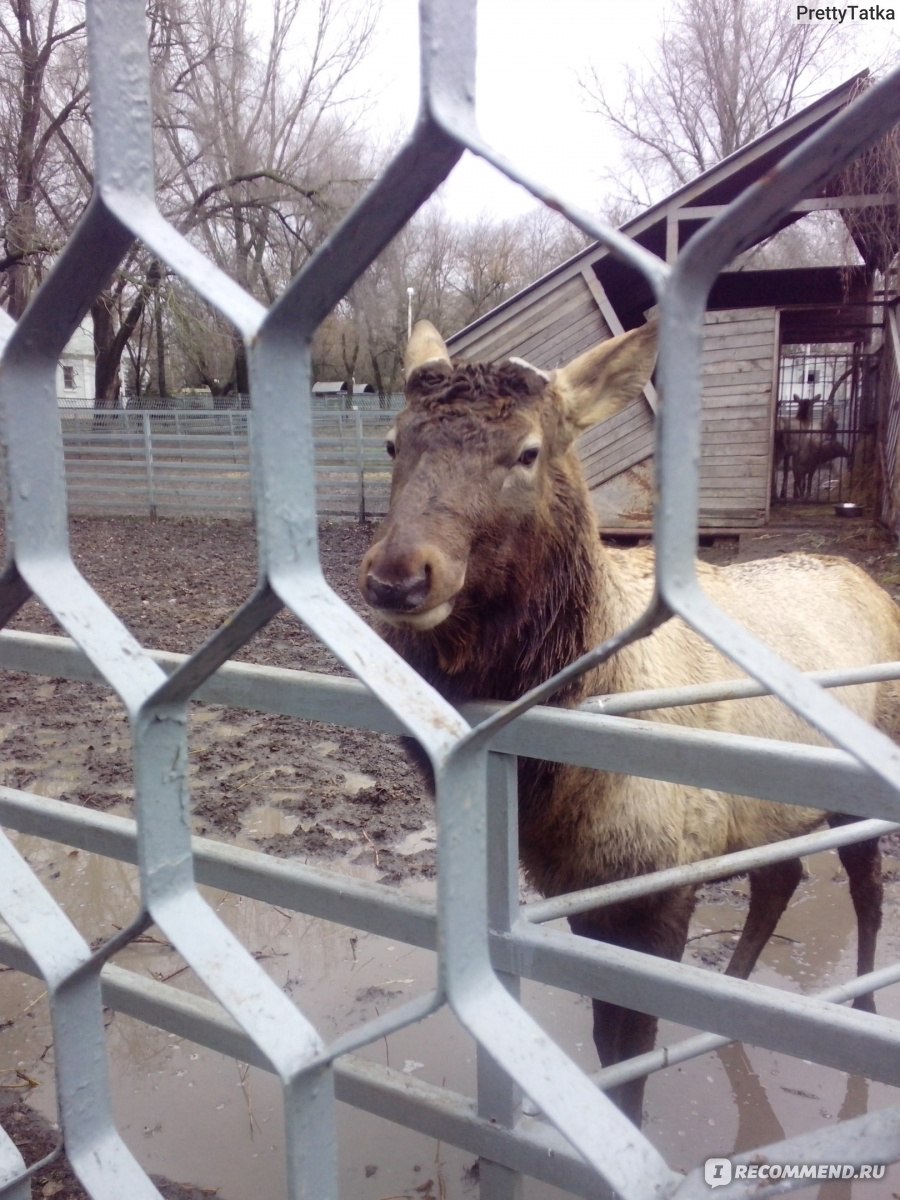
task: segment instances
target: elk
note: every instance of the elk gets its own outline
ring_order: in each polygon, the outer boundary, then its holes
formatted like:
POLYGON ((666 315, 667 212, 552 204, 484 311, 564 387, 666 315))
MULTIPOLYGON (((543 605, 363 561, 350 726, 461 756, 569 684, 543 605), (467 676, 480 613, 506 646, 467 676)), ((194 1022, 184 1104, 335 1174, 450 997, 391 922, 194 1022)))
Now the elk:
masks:
POLYGON ((793 470, 794 480, 793 496, 796 500, 810 495, 813 475, 821 467, 840 458, 851 460, 847 448, 836 438, 837 424, 833 412, 823 419, 814 416, 814 406, 821 398, 820 394, 803 400, 795 394, 796 412, 790 420, 778 413, 775 426, 773 465, 773 496, 774 500, 779 465, 783 470, 780 499, 785 500, 789 472, 793 470))
MULTIPOLYGON (((434 326, 421 321, 414 329, 406 354, 406 404, 386 442, 394 463, 389 511, 360 567, 359 585, 387 641, 450 701, 513 700, 631 622, 645 609, 653 588, 653 558, 649 549, 619 550, 602 545, 575 444, 578 434, 609 417, 639 394, 655 364, 655 329, 647 325, 601 344, 550 375, 514 359, 495 364, 454 364, 434 326)), ((555 895, 809 832, 826 819, 822 812, 679 785, 521 758, 519 768, 520 856, 527 877, 544 895, 555 895)), ((717 567, 698 564, 702 584, 722 608, 756 632, 801 669, 869 664, 898 656, 900 619, 892 599, 852 563, 836 558, 792 554, 776 559, 717 567)), ((572 707, 592 695, 732 678, 735 669, 688 626, 674 618, 556 693, 553 703, 572 707)), ((682 956, 694 903, 694 887, 684 887, 571 918, 574 933, 676 960, 682 956)), ((673 708, 638 714, 654 720, 801 742, 816 737, 803 721, 770 697, 673 708)), ((802 876, 797 859, 751 872, 749 914, 727 970, 747 978, 802 876)), ((859 927, 858 969, 871 971, 881 912, 880 853, 876 839, 841 850, 859 927)), ((616 1062, 653 1048, 656 1018, 594 999, 594 1039, 602 1064, 616 1062)), ((642 1080, 618 1088, 613 1099, 639 1125, 644 1100, 642 1080)), ((869 719, 875 716, 876 687, 843 688, 844 701, 869 719)), ((871 995, 856 1004, 874 1012, 871 995)), ((839 814, 826 818, 834 825, 850 819, 839 814)))
POLYGON ((851 455, 845 446, 836 438, 837 424, 835 417, 832 413, 822 422, 820 430, 813 430, 805 439, 801 440, 793 455, 794 489, 796 497, 810 497, 812 492, 812 481, 816 471, 830 463, 842 459, 851 460, 851 455))

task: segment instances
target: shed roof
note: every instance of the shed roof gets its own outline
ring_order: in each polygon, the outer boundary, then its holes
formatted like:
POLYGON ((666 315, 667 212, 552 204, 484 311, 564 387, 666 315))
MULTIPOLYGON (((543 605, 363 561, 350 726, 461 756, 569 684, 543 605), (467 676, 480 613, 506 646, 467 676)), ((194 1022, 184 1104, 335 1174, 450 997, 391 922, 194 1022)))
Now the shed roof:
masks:
MULTIPOLYGON (((620 227, 622 232, 665 260, 667 229, 670 217, 682 209, 727 204, 847 105, 855 96, 869 74, 864 70, 751 142, 620 227)), ((616 257, 601 243, 596 241, 582 251, 453 335, 448 341, 452 351, 459 353, 492 325, 501 325, 509 311, 543 290, 550 292, 568 277, 592 272, 610 298, 625 329, 641 323, 643 312, 655 302, 649 285, 639 272, 616 257)), ((683 245, 709 218, 679 219, 679 245, 683 245)), ((786 215, 779 228, 783 228, 799 219, 800 213, 786 215)), ((827 186, 820 194, 828 196, 827 186)))

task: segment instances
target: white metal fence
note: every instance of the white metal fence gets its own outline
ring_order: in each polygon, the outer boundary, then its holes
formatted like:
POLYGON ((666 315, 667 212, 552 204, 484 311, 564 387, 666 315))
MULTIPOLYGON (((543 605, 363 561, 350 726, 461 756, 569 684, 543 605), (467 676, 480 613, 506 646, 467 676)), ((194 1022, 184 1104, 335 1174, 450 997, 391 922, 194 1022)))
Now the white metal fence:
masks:
MULTIPOLYGON (((249 516, 253 511, 250 441, 251 411, 233 410, 202 411, 169 409, 90 410, 60 408, 69 509, 73 514, 222 517, 249 516)), ((318 509, 321 516, 375 517, 386 510, 390 477, 383 444, 392 419, 390 411, 313 411, 312 426, 315 451, 315 480, 318 509)))
MULTIPOLYGON (((286 1192, 294 1200, 334 1200, 339 1194, 334 1116, 335 1097, 468 1148, 481 1157, 480 1188, 484 1200, 514 1200, 523 1172, 588 1198, 616 1193, 628 1200, 707 1197, 701 1167, 681 1176, 556 1046, 517 1002, 518 979, 530 977, 679 1020, 708 1032, 670 1054, 685 1056, 721 1038, 737 1038, 896 1084, 900 1083, 899 1022, 842 1008, 834 1000, 900 980, 897 963, 834 995, 802 996, 570 936, 537 924, 558 907, 519 908, 515 848, 515 756, 530 755, 835 810, 876 821, 824 836, 866 838, 899 819, 897 750, 809 679, 798 675, 708 603, 695 576, 700 420, 699 355, 705 300, 716 272, 900 117, 900 76, 874 88, 694 236, 672 267, 578 212, 503 161, 480 139, 473 118, 475 0, 422 0, 423 102, 415 132, 359 206, 271 309, 264 310, 165 223, 154 202, 150 91, 143 0, 87 0, 97 188, 80 225, 17 327, 4 318, 0 401, 7 460, 9 559, 0 583, 0 610, 5 620, 33 595, 60 623, 68 639, 5 634, 0 649, 7 669, 98 679, 116 693, 131 728, 137 820, 125 821, 9 788, 0 790, 4 824, 139 864, 141 901, 118 934, 92 948, 4 836, 0 836, 0 909, 10 929, 0 945, 6 963, 44 978, 53 1015, 59 1110, 67 1156, 95 1200, 158 1200, 158 1192, 117 1132, 108 1093, 103 1003, 273 1071, 283 1093, 286 1192), (645 618, 569 668, 572 675, 606 658, 669 614, 677 614, 823 732, 837 749, 817 749, 695 731, 613 715, 539 709, 562 678, 499 710, 458 713, 427 686, 326 585, 318 562, 313 418, 295 399, 307 386, 312 334, 340 297, 451 170, 468 147, 571 216, 649 279, 660 301, 662 410, 658 444, 657 591, 645 618), (135 237, 228 318, 247 342, 255 398, 249 456, 261 580, 246 602, 191 656, 163 658, 138 643, 79 573, 69 550, 63 439, 55 399, 55 364, 74 327, 135 237), (186 706, 195 697, 343 724, 402 731, 421 742, 435 769, 439 834, 436 902, 189 838, 186 706), (206 903, 196 885, 206 881, 436 950, 438 969, 435 987, 331 1040, 276 985, 206 903), (358 1060, 357 1050, 446 1006, 478 1047, 477 1095, 463 1098, 358 1060), (295 615, 353 672, 354 681, 223 664, 283 607, 295 615), (206 990, 201 998, 130 974, 112 960, 151 921, 172 944, 206 990), (522 1114, 523 1091, 542 1117, 522 1114)), ((733 1157, 731 1162, 879 1163, 900 1159, 900 1111, 892 1108, 733 1157)), ((744 856, 626 885, 649 889, 748 864, 744 856)), ((0 1186, 24 1194, 18 1152, 1 1142, 0 1186)), ((724 1200, 785 1189, 750 1176, 715 1192, 724 1200)), ((617 1067, 617 1079, 663 1065, 656 1057, 617 1067)), ((805 844, 754 852, 753 864, 808 849, 805 844)), ((621 894, 613 885, 579 902, 593 908, 621 894)), ((642 709, 644 696, 618 701, 642 709)))

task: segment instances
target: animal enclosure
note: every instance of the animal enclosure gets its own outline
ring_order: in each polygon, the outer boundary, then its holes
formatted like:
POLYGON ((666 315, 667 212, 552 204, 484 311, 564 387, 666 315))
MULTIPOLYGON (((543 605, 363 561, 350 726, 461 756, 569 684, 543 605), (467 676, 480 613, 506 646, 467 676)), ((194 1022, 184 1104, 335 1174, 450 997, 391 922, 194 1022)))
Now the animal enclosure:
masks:
POLYGON ((882 354, 864 350, 864 330, 860 330, 860 341, 852 348, 832 346, 783 346, 779 366, 776 420, 773 492, 781 501, 826 504, 855 502, 873 507, 877 477, 875 462, 879 420, 877 391, 882 354), (791 455, 779 454, 779 436, 790 445, 791 455))
MULTIPOLYGON (((701 355, 702 402, 699 471, 699 528, 708 534, 764 527, 773 515, 772 477, 784 461, 774 438, 780 405, 815 395, 807 376, 820 377, 833 399, 824 398, 852 448, 833 435, 830 459, 813 462, 825 448, 820 438, 801 462, 802 491, 808 480, 816 501, 853 499, 875 513, 884 477, 878 460, 891 433, 875 402, 889 363, 882 364, 897 287, 889 272, 880 291, 875 264, 848 266, 833 222, 822 249, 831 266, 796 266, 796 250, 776 254, 772 267, 760 239, 743 245, 744 254, 727 266, 709 289, 701 355), (841 378, 825 360, 833 355, 850 357, 854 372, 841 378), (796 368, 796 386, 788 392, 782 381, 796 368)), ((452 353, 475 362, 518 356, 545 369, 556 368, 598 342, 641 324, 657 303, 652 286, 599 240, 449 338, 452 353)), ((673 264, 678 251, 747 187, 761 186, 780 159, 850 104, 862 81, 857 76, 799 111, 621 227, 642 248, 673 264)), ((607 423, 586 433, 581 441, 582 462, 601 526, 611 533, 650 533, 653 523, 656 394, 650 389, 607 423)), ((840 213, 852 238, 854 212, 896 225, 897 205, 889 183, 879 195, 863 196, 841 175, 820 181, 768 231, 778 233, 816 213, 840 213)), ((789 459, 790 486, 784 502, 793 503, 793 469, 789 459)), ((779 477, 774 504, 781 504, 779 477)), ((872 252, 863 239, 859 253, 872 252)))
MULTIPOLYGON (((98 679, 112 690, 129 729, 136 788, 135 820, 119 826, 78 805, 53 805, 22 789, 0 791, 5 826, 139 864, 139 900, 112 934, 93 947, 5 837, 0 838, 0 909, 11 930, 0 942, 5 963, 44 979, 54 1015, 58 1100, 66 1153, 94 1200, 147 1200, 160 1194, 117 1131, 107 1087, 104 1004, 274 1074, 283 1097, 286 1196, 338 1200, 334 1098, 465 1147, 478 1158, 483 1200, 512 1200, 526 1174, 578 1196, 707 1197, 701 1164, 684 1177, 620 1114, 517 1002, 521 977, 639 1007, 706 1031, 650 1060, 625 1064, 619 1074, 639 1075, 730 1039, 740 1039, 897 1085, 897 1021, 844 1008, 834 1001, 900 981, 896 962, 824 996, 808 996, 573 938, 546 925, 557 916, 615 901, 618 887, 520 910, 517 888, 514 763, 519 755, 690 783, 759 798, 846 811, 864 824, 723 860, 679 868, 663 885, 706 878, 894 828, 899 815, 897 749, 711 607, 696 583, 693 564, 699 506, 700 358, 704 306, 715 274, 733 258, 743 239, 764 232, 828 172, 888 129, 900 115, 896 75, 824 126, 692 240, 673 264, 574 213, 590 234, 611 243, 660 302, 662 337, 660 379, 667 406, 657 434, 659 587, 645 621, 618 634, 594 656, 602 660, 672 611, 724 651, 736 668, 810 720, 836 747, 824 750, 658 726, 622 714, 693 700, 688 692, 614 697, 615 711, 566 713, 540 707, 554 684, 520 702, 458 713, 403 664, 325 582, 318 566, 311 413, 297 398, 308 388, 311 334, 353 282, 469 148, 494 161, 473 124, 475 3, 423 2, 424 113, 414 133, 360 205, 270 310, 263 310, 169 227, 154 206, 144 6, 134 0, 88 0, 97 189, 80 226, 17 327, 4 318, 0 405, 7 456, 9 557, 0 592, 5 619, 34 596, 68 637, 3 636, 4 665, 40 675, 98 679), (75 567, 67 535, 65 468, 54 384, 56 359, 78 319, 135 237, 235 324, 248 344, 254 396, 251 452, 261 580, 218 626, 198 633, 192 654, 172 658, 139 643, 75 567), (430 757, 437 778, 438 882, 434 901, 189 837, 186 707, 195 698, 415 737, 430 757), (436 952, 435 985, 332 1038, 280 989, 207 903, 196 884, 214 884, 436 952), (397 1070, 369 1067, 355 1052, 442 1009, 447 1010, 477 1048, 477 1088, 472 1096, 420 1086, 397 1070), (333 652, 354 678, 324 677, 227 663, 283 608, 333 652), (152 922, 184 958, 202 995, 136 978, 115 960, 152 922)), ((754 1161, 877 1164, 900 1158, 900 1116, 896 1107, 729 1158, 737 1178, 722 1197, 758 1195, 758 1181, 738 1172, 754 1161)), ((26 1190, 14 1144, 0 1144, 6 1190, 26 1190)), ((627 886, 659 888, 659 878, 627 886)))

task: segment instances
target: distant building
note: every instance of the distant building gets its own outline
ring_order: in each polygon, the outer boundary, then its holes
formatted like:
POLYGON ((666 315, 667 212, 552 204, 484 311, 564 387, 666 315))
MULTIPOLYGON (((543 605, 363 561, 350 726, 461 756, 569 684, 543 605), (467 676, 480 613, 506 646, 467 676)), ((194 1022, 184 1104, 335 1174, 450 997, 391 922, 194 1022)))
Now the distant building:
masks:
POLYGON ((61 355, 57 368, 57 399, 60 407, 92 407, 95 396, 95 362, 93 336, 88 323, 82 322, 61 355))
MULTIPOLYGON (((324 381, 313 384, 313 396, 328 396, 349 395, 346 381, 324 381)), ((352 394, 374 394, 375 388, 370 384, 359 384, 354 380, 352 384, 352 394)))

